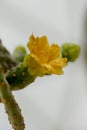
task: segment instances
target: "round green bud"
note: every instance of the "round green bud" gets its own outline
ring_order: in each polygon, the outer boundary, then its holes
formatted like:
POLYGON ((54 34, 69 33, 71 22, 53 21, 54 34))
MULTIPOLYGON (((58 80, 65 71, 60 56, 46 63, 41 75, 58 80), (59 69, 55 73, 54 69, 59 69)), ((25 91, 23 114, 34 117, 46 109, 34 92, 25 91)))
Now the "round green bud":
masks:
POLYGON ((61 47, 62 57, 65 58, 65 57, 69 60, 67 61, 73 62, 79 57, 80 51, 80 46, 74 43, 64 43, 61 47))
POLYGON ((18 63, 22 62, 27 52, 26 51, 25 47, 23 46, 20 46, 16 47, 13 53, 13 55, 12 55, 14 60, 18 63))

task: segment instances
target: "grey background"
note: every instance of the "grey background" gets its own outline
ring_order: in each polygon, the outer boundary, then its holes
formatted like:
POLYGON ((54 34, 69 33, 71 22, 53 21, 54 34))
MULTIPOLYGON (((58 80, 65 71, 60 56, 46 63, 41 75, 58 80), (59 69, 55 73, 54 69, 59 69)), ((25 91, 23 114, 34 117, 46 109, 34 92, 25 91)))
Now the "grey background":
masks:
MULTIPOLYGON (((17 101, 22 109, 23 114, 25 118, 26 128, 25 130, 87 130, 87 85, 86 87, 87 81, 86 82, 87 76, 87 50, 86 52, 87 44, 87 9, 86 11, 87 5, 87 0, 6 0, 0 0, 0 37, 2 40, 4 45, 9 49, 11 53, 17 45, 26 45, 29 36, 33 33, 38 36, 46 35, 50 43, 56 42, 60 45, 64 42, 73 42, 78 43, 81 47, 81 53, 79 59, 75 63, 71 63, 66 67, 64 69, 64 75, 60 76, 53 75, 51 76, 41 78, 37 78, 35 82, 23 90, 15 92, 13 92, 17 101)), ((7 115, 4 114, 4 108, 3 104, 0 104, 0 130, 11 130, 12 128, 8 122, 7 115)))

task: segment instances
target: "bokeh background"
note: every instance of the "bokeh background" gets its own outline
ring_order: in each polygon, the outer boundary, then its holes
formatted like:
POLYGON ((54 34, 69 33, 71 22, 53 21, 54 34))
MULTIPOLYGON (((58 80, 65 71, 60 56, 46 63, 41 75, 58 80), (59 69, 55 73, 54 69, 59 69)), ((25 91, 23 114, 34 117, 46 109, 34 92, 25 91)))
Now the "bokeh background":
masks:
MULTIPOLYGON (((17 101, 22 109, 22 112, 25 118, 26 130, 87 130, 87 1, 85 0, 6 0, 0 0, 0 38, 2 39, 4 46, 6 46, 8 50, 12 53, 14 49, 17 45, 22 45, 26 46, 29 37, 32 33, 36 36, 40 36, 45 35, 47 36, 50 43, 56 42, 60 45, 65 42, 75 42, 81 46, 81 53, 79 59, 74 63, 69 63, 67 67, 64 68, 64 75, 58 76, 53 75, 41 78, 37 78, 36 81, 26 88, 24 90, 13 92, 17 101)), ((3 112, 5 112, 3 104, 0 104, 0 130, 12 130, 11 126, 8 122, 7 115, 3 112)))

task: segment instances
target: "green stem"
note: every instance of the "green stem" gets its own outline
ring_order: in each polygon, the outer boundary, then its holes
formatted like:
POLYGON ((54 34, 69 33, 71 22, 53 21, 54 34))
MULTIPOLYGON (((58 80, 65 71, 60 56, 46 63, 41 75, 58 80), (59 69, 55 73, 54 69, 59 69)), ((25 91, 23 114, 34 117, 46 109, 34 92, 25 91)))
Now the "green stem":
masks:
POLYGON ((8 83, 5 78, 3 73, 1 71, 0 76, 0 94, 1 100, 5 107, 6 113, 8 114, 8 118, 10 122, 11 123, 14 130, 24 130, 25 127, 23 118, 21 114, 21 111, 18 105, 15 100, 13 95, 11 91, 8 83))
POLYGON ((4 47, 0 39, 0 63, 3 67, 4 73, 5 73, 9 70, 17 65, 16 61, 14 61, 11 55, 8 50, 4 47))
POLYGON ((6 78, 11 87, 9 88, 12 90, 19 90, 24 88, 30 84, 30 83, 34 82, 34 81, 36 77, 33 76, 29 74, 27 68, 26 68, 21 64, 19 64, 19 65, 12 69, 7 73, 6 78))

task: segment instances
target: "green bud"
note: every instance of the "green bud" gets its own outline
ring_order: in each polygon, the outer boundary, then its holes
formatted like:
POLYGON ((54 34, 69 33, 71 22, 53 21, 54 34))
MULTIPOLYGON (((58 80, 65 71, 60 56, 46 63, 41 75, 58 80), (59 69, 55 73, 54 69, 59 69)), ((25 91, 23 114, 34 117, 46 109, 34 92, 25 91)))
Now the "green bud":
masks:
POLYGON ((18 63, 22 62, 24 58, 24 57, 26 54, 27 53, 25 48, 23 47, 25 46, 19 46, 17 47, 16 47, 13 53, 13 55, 12 55, 14 60, 18 63))
POLYGON ((64 43, 61 47, 62 57, 65 58, 65 57, 69 60, 67 61, 73 62, 79 57, 80 51, 80 46, 74 43, 64 43))

